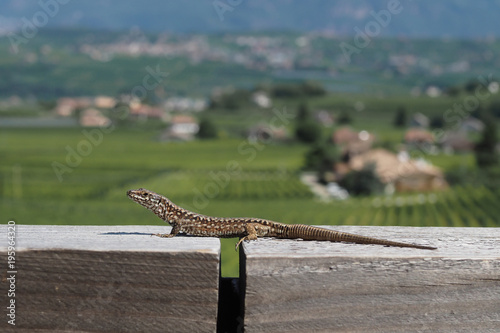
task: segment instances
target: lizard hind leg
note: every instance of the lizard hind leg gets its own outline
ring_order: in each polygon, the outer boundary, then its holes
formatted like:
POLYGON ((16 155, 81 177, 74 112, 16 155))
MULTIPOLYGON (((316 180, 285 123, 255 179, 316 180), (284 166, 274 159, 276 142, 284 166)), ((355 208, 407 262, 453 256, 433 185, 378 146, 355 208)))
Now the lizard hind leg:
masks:
POLYGON ((240 238, 240 239, 236 245, 235 250, 238 250, 238 248, 243 241, 252 240, 256 240, 258 239, 256 230, 254 226, 250 224, 247 224, 246 226, 245 224, 246 236, 240 238))
POLYGON ((155 234, 151 234, 151 236, 155 236, 163 238, 170 238, 176 236, 179 232, 179 227, 178 229, 177 225, 174 225, 170 233, 171 234, 159 234, 161 233, 155 234))

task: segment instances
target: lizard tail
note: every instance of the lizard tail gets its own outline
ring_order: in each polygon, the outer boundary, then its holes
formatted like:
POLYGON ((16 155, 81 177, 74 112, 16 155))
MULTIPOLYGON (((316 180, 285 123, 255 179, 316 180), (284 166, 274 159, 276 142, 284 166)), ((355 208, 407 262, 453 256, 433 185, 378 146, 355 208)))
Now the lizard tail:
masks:
POLYGON ((306 225, 297 224, 295 225, 287 225, 282 235, 286 238, 300 238, 306 240, 328 241, 335 242, 345 242, 361 244, 373 244, 398 247, 408 247, 413 248, 433 250, 438 249, 435 247, 405 243, 386 240, 342 232, 306 225))

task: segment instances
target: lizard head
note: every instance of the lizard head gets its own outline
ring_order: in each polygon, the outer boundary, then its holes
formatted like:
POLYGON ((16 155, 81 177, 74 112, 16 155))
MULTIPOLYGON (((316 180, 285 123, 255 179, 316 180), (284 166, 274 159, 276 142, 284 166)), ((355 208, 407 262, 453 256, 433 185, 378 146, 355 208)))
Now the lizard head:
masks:
POLYGON ((171 224, 173 220, 177 219, 182 209, 174 204, 167 198, 161 195, 149 190, 143 188, 139 188, 139 189, 127 191, 127 196, 132 200, 151 211, 160 218, 165 221, 171 224))
POLYGON ((143 188, 138 188, 140 189, 126 191, 129 198, 143 206, 148 209, 153 210, 157 207, 160 202, 162 197, 158 194, 154 192, 143 188))

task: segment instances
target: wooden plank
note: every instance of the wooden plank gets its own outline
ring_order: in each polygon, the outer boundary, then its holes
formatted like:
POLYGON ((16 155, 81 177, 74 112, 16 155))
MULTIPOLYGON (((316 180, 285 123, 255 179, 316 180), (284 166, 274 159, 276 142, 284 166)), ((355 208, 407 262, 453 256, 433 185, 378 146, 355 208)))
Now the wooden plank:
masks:
MULTIPOLYGON (((50 226, 16 225, 16 303, 17 307, 16 329, 58 331, 101 332, 216 332, 219 273, 220 243, 216 238, 178 237, 170 239, 151 237, 151 233, 168 233, 171 227, 157 226, 50 226)), ((2 241, 1 256, 6 259, 6 244, 2 241)), ((4 299, 2 306, 9 301, 4 299)))
POLYGON ((451 332, 500 332, 500 228, 439 228, 338 226, 332 229, 392 240, 434 245, 440 248, 434 251, 416 249, 310 241, 266 239, 244 243, 240 261, 241 275, 246 290, 245 301, 245 332, 451 332))

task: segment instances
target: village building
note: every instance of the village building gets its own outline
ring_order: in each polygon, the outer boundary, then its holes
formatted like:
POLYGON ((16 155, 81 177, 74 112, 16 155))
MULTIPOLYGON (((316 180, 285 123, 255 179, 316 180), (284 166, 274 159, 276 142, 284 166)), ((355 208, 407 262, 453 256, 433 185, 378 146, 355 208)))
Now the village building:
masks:
POLYGON ((161 133, 160 138, 161 141, 188 141, 193 140, 195 136, 199 129, 199 125, 195 118, 191 116, 187 115, 176 115, 171 118, 169 126, 161 133))
POLYGON ((87 97, 62 97, 57 100, 55 110, 56 115, 64 117, 73 116, 77 109, 82 109, 92 107, 93 103, 92 99, 87 97))
POLYGON ((342 149, 342 154, 346 160, 351 157, 356 155, 361 154, 371 149, 375 140, 375 136, 372 134, 364 130, 359 132, 354 131, 348 127, 343 127, 334 132, 332 138, 333 142, 337 145, 342 149))
POLYGON ((476 118, 472 117, 469 117, 465 119, 460 123, 460 130, 467 132, 478 133, 482 132, 484 129, 484 123, 480 120, 476 118))
POLYGON ((207 103, 206 99, 195 98, 185 97, 171 97, 167 99, 163 104, 163 108, 167 111, 171 112, 172 111, 187 112, 185 111, 196 112, 201 112, 207 108, 207 103))
POLYGON ((165 111, 162 108, 145 104, 137 103, 130 103, 130 116, 135 118, 142 119, 160 119, 164 120, 167 116, 165 111))
POLYGON ((458 153, 469 152, 473 150, 474 146, 473 142, 468 138, 466 132, 462 131, 450 131, 446 132, 439 142, 442 149, 444 153, 449 154, 458 153))
POLYGON ((113 97, 105 96, 96 96, 94 99, 94 106, 98 108, 106 109, 110 109, 115 107, 116 103, 116 101, 113 97))
POLYGON ((271 99, 266 93, 262 92, 255 92, 252 96, 252 101, 258 106, 262 108, 269 108, 272 106, 272 102, 271 99))
POLYGON ((434 144, 435 139, 433 134, 430 132, 424 129, 418 128, 412 128, 408 130, 407 130, 405 134, 404 135, 404 142, 409 145, 416 146, 427 144, 434 144))
POLYGON ((111 120, 103 115, 102 112, 94 108, 89 108, 82 111, 80 116, 79 121, 80 126, 87 127, 106 127, 111 125, 111 120))
POLYGON ((371 164, 374 165, 374 171, 379 179, 390 188, 394 188, 398 192, 420 192, 440 190, 446 189, 448 186, 443 173, 440 169, 422 160, 414 160, 410 159, 407 153, 396 154, 384 149, 374 149, 358 155, 351 158, 348 163, 349 170, 360 170, 371 164))

